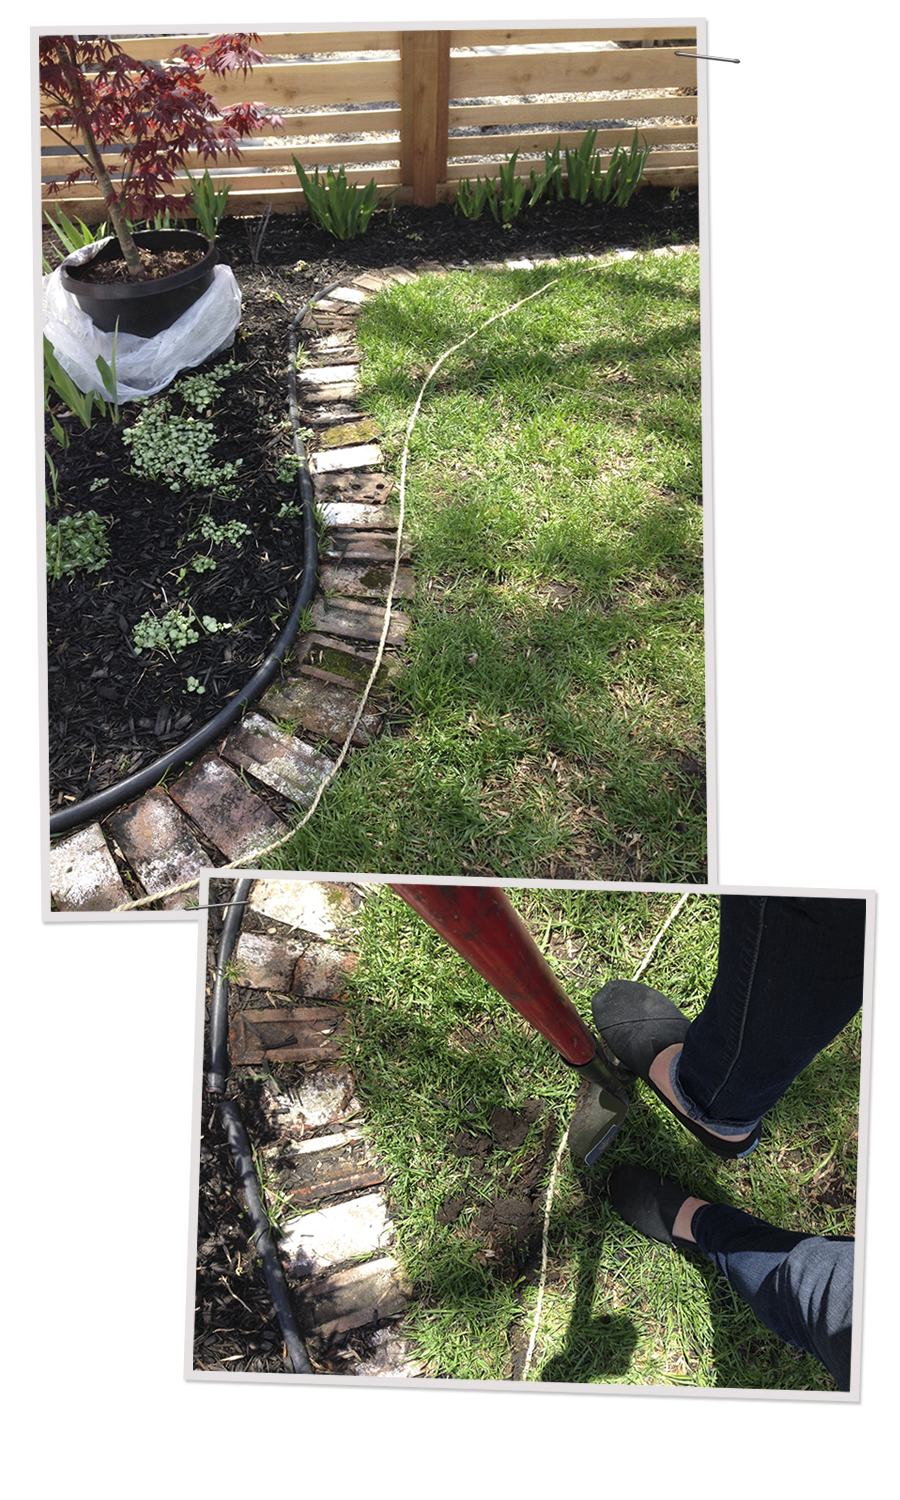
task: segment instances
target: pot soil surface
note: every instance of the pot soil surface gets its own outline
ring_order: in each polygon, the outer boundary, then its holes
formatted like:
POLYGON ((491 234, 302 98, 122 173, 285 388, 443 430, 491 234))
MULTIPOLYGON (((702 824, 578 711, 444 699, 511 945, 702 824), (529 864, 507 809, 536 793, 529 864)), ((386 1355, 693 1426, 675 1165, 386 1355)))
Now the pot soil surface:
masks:
POLYGON ((90 262, 86 266, 70 268, 69 273, 74 279, 93 285, 136 284, 142 281, 158 280, 177 273, 199 263, 209 252, 203 248, 184 251, 165 251, 155 254, 139 247, 138 252, 142 267, 142 275, 132 277, 123 258, 119 258, 98 263, 90 262))
MULTIPOLYGON (((120 427, 99 419, 88 432, 70 415, 60 415, 72 441, 64 453, 47 431, 47 447, 58 472, 58 502, 47 509, 48 522, 92 509, 111 520, 109 561, 99 573, 76 573, 48 583, 48 684, 51 811, 104 789, 169 751, 205 722, 249 679, 269 650, 295 598, 302 569, 302 531, 298 518, 279 518, 280 509, 296 499, 294 482, 279 474, 279 462, 293 451, 287 419, 286 363, 290 322, 312 295, 337 279, 392 266, 416 270, 433 261, 452 266, 531 257, 600 253, 610 249, 697 242, 698 194, 684 189, 673 202, 668 189, 644 188, 624 210, 566 202, 536 206, 503 229, 489 215, 472 224, 445 207, 377 212, 363 238, 342 245, 312 225, 306 215, 273 215, 269 221, 224 219, 217 242, 220 262, 231 265, 243 295, 243 315, 233 349, 207 363, 209 368, 234 358, 243 368, 226 382, 217 405, 215 463, 242 461, 237 501, 173 493, 163 486, 134 478, 121 433, 137 419, 144 403, 124 406, 120 427), (204 635, 182 654, 136 653, 130 633, 146 611, 161 615, 182 601, 232 629, 204 635), (215 545, 216 570, 194 575, 188 564, 201 548, 185 536, 207 510, 217 525, 238 519, 252 528, 239 546, 215 545), (202 695, 186 689, 189 676, 206 689, 202 695)), ((63 259, 54 236, 46 230, 43 248, 51 262, 63 259)))

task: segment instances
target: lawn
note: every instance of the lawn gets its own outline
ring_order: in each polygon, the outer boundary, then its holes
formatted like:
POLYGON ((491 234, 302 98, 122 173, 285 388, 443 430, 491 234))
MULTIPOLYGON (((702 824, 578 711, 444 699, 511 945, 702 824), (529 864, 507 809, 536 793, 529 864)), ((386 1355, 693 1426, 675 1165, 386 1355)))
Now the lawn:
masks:
MULTIPOLYGON (((373 889, 359 917, 359 968, 352 983, 350 1060, 373 1148, 389 1168, 398 1259, 413 1285, 416 1302, 406 1324, 430 1375, 445 1378, 740 1389, 832 1391, 835 1384, 818 1363, 771 1335, 699 1255, 681 1255, 645 1240, 625 1226, 605 1200, 604 1181, 611 1166, 638 1161, 677 1178, 700 1196, 728 1201, 786 1228, 822 1234, 853 1234, 860 1057, 859 1018, 803 1073, 769 1117, 762 1145, 744 1162, 722 1162, 709 1155, 639 1083, 631 1088, 631 1108, 614 1146, 591 1169, 562 1151, 549 1224, 547 1274, 533 1356, 525 1369, 540 1280, 546 1189, 561 1136, 571 1117, 577 1081, 547 1043, 386 887, 373 889)), ((580 1012, 590 1024, 590 996, 609 979, 633 977, 677 899, 674 894, 531 889, 508 892, 580 1012)), ((662 939, 641 979, 670 995, 690 1017, 701 1008, 715 973, 719 900, 696 892, 689 897, 662 939)))
POLYGON ((670 881, 706 880, 703 594, 700 416, 699 255, 691 252, 518 270, 454 272, 385 291, 363 309, 359 322, 365 407, 380 423, 388 468, 399 475, 406 431, 422 382, 440 354, 546 283, 543 293, 487 327, 446 360, 426 389, 409 448, 405 532, 414 546, 416 589, 396 707, 384 736, 345 768, 312 819, 276 857, 281 868, 670 881))

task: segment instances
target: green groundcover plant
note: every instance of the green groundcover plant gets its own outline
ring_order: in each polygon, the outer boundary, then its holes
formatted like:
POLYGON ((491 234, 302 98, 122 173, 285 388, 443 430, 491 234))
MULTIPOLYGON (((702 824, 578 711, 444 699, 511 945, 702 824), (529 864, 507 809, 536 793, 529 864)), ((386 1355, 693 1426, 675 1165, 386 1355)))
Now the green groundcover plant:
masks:
POLYGON ((100 571, 110 556, 111 550, 108 536, 109 522, 92 509, 72 516, 64 516, 57 524, 48 524, 46 531, 46 563, 48 575, 52 581, 58 581, 62 576, 80 570, 91 573, 100 571))

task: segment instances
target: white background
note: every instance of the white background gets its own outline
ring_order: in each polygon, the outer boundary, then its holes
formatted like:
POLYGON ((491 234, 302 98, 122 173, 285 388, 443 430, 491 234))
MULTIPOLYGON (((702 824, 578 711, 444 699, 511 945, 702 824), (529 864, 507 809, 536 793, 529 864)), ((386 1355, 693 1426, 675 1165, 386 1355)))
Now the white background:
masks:
MULTIPOLYGON (((35 630, 35 465, 27 355, 32 343, 28 219, 28 24, 87 31, 147 23, 148 11, 105 7, 73 22, 70 8, 40 10, 16 20, 5 60, 12 107, 6 117, 4 220, 5 644, 4 820, 6 1192, 5 1361, 13 1389, 14 1493, 43 1496, 88 1486, 95 1497, 265 1490, 416 1495, 427 1492, 556 1494, 574 1481, 648 1497, 690 1482, 736 1496, 852 1486, 879 1496, 894 1392, 896 1179, 891 1058, 896 1048, 897 901, 894 622, 897 487, 887 439, 895 431, 896 165, 887 124, 897 38, 887 3, 856 12, 834 4, 709 2, 709 52, 740 58, 740 64, 710 63, 711 359, 715 518, 719 852, 722 883, 876 890, 878 901, 862 1404, 624 1395, 188 1385, 182 1381, 196 956, 193 926, 41 925, 39 902, 37 676, 42 630, 35 630)), ((608 14, 575 0, 558 9, 520 3, 424 8, 337 3, 326 19, 372 25, 669 19, 629 3, 608 14)), ((304 23, 205 10, 205 20, 153 16, 155 26, 204 31, 304 23)))

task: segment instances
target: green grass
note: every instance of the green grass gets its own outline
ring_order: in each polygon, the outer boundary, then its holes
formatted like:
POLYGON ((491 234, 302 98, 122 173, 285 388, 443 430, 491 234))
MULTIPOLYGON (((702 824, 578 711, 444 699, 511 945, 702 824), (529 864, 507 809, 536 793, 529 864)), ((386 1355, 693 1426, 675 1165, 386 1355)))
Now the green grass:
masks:
MULTIPOLYGON (((360 914, 359 955, 351 1002, 352 1037, 348 1049, 368 1134, 388 1171, 398 1257, 415 1290, 407 1326, 429 1375, 463 1379, 518 1379, 536 1305, 545 1188, 560 1135, 571 1117, 577 1082, 551 1047, 386 887, 371 893, 360 914), (477 1221, 494 1198, 522 1197, 530 1175, 539 1210, 537 1234, 526 1247, 497 1249, 477 1221), (521 1147, 495 1147, 480 1158, 456 1154, 455 1141, 490 1134, 492 1112, 499 1106, 520 1115, 531 1100, 541 1106, 521 1147), (457 1217, 438 1222, 449 1199, 461 1205, 457 1217)), ((676 1177, 699 1195, 733 1203, 784 1227, 818 1233, 853 1233, 860 1031, 852 1025, 803 1073, 768 1119, 765 1141, 745 1163, 722 1163, 708 1154, 639 1083, 631 1091, 632 1106, 612 1151, 591 1168, 563 1153, 551 1217, 547 1283, 530 1379, 547 1382, 829 1391, 836 1387, 821 1365, 771 1335, 705 1261, 649 1242, 624 1225, 605 1200, 604 1183, 611 1166, 634 1160, 676 1177)), ((674 894, 550 890, 509 891, 580 1012, 590 1024, 590 996, 610 978, 632 978, 677 898, 674 894)), ((689 897, 641 978, 669 994, 689 1016, 701 1009, 717 968, 718 900, 698 893, 689 897)))
POLYGON ((426 392, 410 448, 406 531, 414 545, 417 590, 391 731, 344 768, 310 823, 277 858, 292 868, 672 881, 706 879, 706 815, 696 776, 705 758, 698 256, 692 252, 675 258, 640 257, 605 267, 571 262, 551 271, 455 273, 380 293, 360 314, 365 406, 380 423, 388 469, 398 475, 405 430, 423 378, 439 354, 501 310, 556 276, 556 284, 450 357, 426 392))

